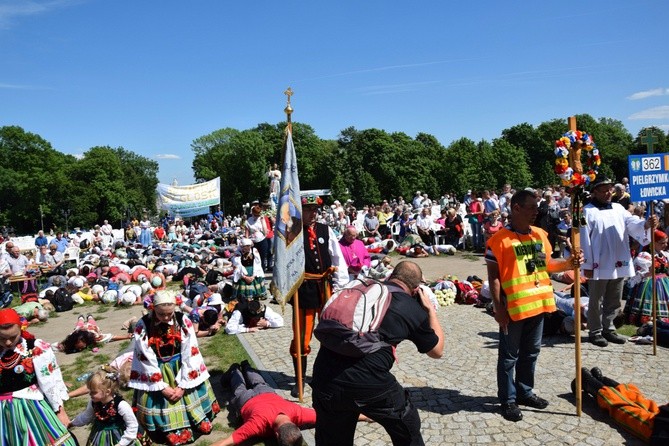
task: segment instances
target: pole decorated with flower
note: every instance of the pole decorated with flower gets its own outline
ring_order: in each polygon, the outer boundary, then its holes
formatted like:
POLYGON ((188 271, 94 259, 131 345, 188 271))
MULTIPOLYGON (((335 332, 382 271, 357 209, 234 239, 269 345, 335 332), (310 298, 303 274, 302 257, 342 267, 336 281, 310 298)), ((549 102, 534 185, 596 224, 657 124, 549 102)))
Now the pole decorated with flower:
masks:
MULTIPOLYGON (((580 226, 584 224, 582 211, 585 188, 596 179, 601 163, 600 153, 591 135, 587 133, 576 129, 576 117, 568 117, 569 131, 555 142, 555 171, 560 178, 563 185, 571 197, 572 227, 571 235, 572 253, 577 253, 581 250, 580 235, 580 226), (584 173, 581 158, 583 150, 586 155, 586 166, 588 170, 584 173)), ((575 328, 575 375, 576 387, 575 392, 577 416, 581 416, 582 403, 581 392, 581 334, 580 271, 579 266, 574 266, 574 285, 573 289, 575 328)))

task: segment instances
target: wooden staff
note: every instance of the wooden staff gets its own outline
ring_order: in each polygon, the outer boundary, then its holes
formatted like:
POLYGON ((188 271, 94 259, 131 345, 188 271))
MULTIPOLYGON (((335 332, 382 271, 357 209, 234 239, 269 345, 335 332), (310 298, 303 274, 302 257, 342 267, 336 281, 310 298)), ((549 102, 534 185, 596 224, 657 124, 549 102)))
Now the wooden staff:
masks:
POLYGON ((294 338, 296 342, 296 353, 297 357, 296 362, 296 383, 298 390, 298 397, 300 402, 303 402, 303 382, 302 378, 303 374, 302 367, 302 340, 299 313, 300 315, 299 300, 299 292, 295 291, 293 298, 293 320, 294 338))
MULTIPOLYGON (((652 254, 652 266, 651 275, 652 285, 651 289, 652 293, 652 310, 653 332, 653 355, 657 356, 657 296, 656 281, 655 258, 655 239, 654 230, 651 230, 650 250, 652 254)), ((655 215, 654 206, 654 202, 650 200, 650 204, 648 217, 651 217, 655 215)), ((643 314, 643 307, 640 313, 643 314)))
MULTIPOLYGON (((581 367, 581 337, 580 272, 580 266, 575 266, 573 271, 574 273, 574 285, 573 289, 574 307, 575 329, 575 387, 576 413, 580 418, 582 411, 582 390, 581 367)), ((572 225, 571 237, 572 251, 571 249, 572 256, 580 251, 580 230, 581 208, 579 188, 573 188, 571 195, 572 225)), ((580 160, 581 146, 581 142, 579 141, 572 145, 569 151, 569 166, 573 168, 574 173, 582 174, 582 164, 580 160)), ((577 131, 576 118, 573 116, 568 118, 569 131, 577 131)))

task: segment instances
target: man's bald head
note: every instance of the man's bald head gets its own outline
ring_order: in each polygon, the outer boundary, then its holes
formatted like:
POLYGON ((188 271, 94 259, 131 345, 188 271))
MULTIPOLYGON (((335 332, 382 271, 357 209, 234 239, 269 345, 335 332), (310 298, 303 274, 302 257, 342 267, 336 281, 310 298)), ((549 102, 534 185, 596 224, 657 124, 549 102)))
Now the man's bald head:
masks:
POLYGON ((423 275, 421 268, 415 263, 411 261, 402 261, 396 265, 396 266, 388 279, 402 282, 411 290, 413 290, 419 286, 422 281, 423 275))

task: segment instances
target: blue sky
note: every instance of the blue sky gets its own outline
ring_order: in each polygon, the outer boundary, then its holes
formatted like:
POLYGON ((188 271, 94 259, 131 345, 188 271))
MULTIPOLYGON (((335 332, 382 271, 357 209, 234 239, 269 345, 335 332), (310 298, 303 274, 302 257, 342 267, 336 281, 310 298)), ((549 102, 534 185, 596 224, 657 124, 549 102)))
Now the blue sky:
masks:
POLYGON ((472 1, 468 2, 434 1, 399 2, 375 0, 298 1, 146 0, 0 0, 0 125, 17 125, 48 140, 56 150, 77 155, 96 145, 122 147, 160 162, 160 182, 192 183, 192 140, 221 128, 249 129, 263 122, 276 123, 284 119, 285 88, 293 87, 293 120, 310 124, 321 138, 335 139, 344 127, 433 134, 444 146, 461 137, 492 140, 504 129, 523 122, 534 124, 579 113, 620 120, 634 136, 642 127, 654 125, 669 130, 669 75, 667 54, 669 5, 666 1, 472 1))

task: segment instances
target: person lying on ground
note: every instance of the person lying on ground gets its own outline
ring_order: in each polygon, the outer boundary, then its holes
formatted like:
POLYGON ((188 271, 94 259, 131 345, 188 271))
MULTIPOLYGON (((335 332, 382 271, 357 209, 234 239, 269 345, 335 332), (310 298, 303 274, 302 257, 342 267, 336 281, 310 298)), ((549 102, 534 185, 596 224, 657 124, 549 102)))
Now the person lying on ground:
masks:
MULTIPOLYGON (((596 398, 598 406, 605 411, 624 429, 651 445, 665 445, 669 443, 669 403, 659 407, 656 402, 645 397, 641 391, 633 384, 623 384, 604 376, 599 368, 595 367, 590 372, 585 368, 581 368, 582 384, 582 391, 596 398)), ((575 393, 575 379, 572 383, 572 392, 575 393)))

